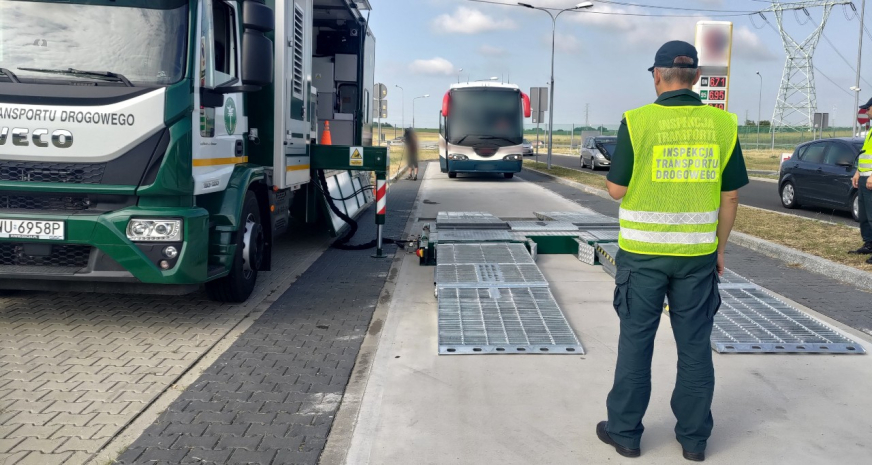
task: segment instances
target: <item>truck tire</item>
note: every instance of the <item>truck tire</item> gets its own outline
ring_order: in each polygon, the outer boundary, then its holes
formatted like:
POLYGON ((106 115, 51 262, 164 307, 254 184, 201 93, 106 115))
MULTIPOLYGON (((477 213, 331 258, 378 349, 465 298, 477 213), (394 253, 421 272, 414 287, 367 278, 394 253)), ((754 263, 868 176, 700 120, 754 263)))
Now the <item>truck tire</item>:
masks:
POLYGON ((449 172, 448 175, 449 178, 452 179, 456 178, 457 177, 457 173, 455 172, 449 172))
POLYGON ((265 247, 265 235, 262 227, 259 204, 255 194, 249 190, 246 195, 241 217, 240 228, 237 234, 237 246, 233 264, 228 276, 206 283, 206 290, 210 299, 221 302, 238 303, 246 301, 253 291, 255 286, 259 270, 262 264, 265 247))
POLYGON ((514 175, 514 173, 504 173, 504 177, 507 179, 512 179, 514 175))

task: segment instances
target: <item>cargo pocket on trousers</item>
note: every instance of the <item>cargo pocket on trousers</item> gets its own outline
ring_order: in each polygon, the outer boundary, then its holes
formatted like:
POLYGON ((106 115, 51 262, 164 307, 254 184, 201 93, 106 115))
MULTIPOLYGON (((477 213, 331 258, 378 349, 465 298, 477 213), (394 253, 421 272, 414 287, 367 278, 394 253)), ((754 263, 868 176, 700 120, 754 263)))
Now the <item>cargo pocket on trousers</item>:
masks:
POLYGON ((712 319, 717 313, 722 303, 722 301, 719 290, 720 279, 719 275, 717 271, 715 271, 712 276, 712 281, 713 291, 710 298, 709 308, 707 314, 707 318, 712 319))
POLYGON ((615 281, 616 287, 614 293, 613 305, 617 314, 621 318, 625 318, 629 316, 629 299, 628 295, 629 287, 629 283, 631 272, 628 270, 617 270, 615 281))

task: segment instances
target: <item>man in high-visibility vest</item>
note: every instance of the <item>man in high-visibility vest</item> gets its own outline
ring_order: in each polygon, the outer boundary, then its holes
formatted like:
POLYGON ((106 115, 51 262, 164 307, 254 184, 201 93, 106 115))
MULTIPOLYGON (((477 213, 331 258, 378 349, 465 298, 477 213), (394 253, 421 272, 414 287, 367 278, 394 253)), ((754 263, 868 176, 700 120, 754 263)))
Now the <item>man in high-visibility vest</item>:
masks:
MULTIPOLYGON (((872 131, 868 131, 866 140, 859 156, 857 164, 858 168, 854 175, 852 180, 854 188, 858 189, 858 216, 861 234, 864 244, 860 249, 850 252, 856 254, 872 255, 872 136, 872 131)), ((872 264, 872 258, 869 258, 866 263, 872 264)))
POLYGON ((678 372, 671 403, 677 422, 675 433, 686 460, 702 461, 713 424, 711 408, 715 380, 710 342, 714 316, 721 303, 717 284, 724 268, 724 251, 738 208, 738 189, 749 182, 738 139, 737 116, 703 104, 699 96, 690 89, 700 79, 697 50, 689 43, 676 41, 664 44, 656 54, 654 67, 650 68, 658 96, 657 102, 625 113, 607 183, 611 197, 622 199, 614 306, 620 320, 620 336, 614 384, 607 400, 608 420, 597 424, 597 436, 625 457, 639 457, 643 418, 651 395, 651 365, 655 337, 666 296, 669 302, 669 314, 678 351, 678 372))

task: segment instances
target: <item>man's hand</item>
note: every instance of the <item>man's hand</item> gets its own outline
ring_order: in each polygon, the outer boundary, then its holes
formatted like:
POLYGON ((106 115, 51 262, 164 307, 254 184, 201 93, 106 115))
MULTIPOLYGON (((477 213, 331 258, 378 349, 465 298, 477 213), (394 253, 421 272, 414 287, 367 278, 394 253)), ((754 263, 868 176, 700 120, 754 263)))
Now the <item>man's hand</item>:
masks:
POLYGON ((872 176, 868 177, 867 176, 866 187, 867 189, 872 190, 872 176))
POLYGON ((857 171, 852 178, 852 184, 854 188, 858 188, 859 187, 859 183, 860 175, 859 171, 857 171))
POLYGON ((724 271, 725 267, 725 257, 724 252, 719 251, 717 255, 717 271, 719 276, 723 276, 724 271))

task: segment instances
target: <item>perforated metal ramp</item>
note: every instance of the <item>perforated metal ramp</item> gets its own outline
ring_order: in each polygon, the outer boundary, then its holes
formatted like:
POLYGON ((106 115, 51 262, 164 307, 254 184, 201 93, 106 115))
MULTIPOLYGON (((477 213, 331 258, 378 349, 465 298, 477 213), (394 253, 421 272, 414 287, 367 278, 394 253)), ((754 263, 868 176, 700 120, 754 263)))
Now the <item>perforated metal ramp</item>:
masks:
POLYGON ((534 213, 539 219, 547 221, 555 221, 572 223, 583 228, 612 227, 616 227, 619 223, 618 219, 598 213, 592 210, 586 209, 582 211, 566 212, 536 212, 534 213))
POLYGON ((438 227, 442 229, 464 229, 468 228, 481 229, 508 229, 507 223, 487 212, 438 212, 436 222, 438 227))
POLYGON ((440 265, 497 263, 502 264, 535 264, 534 260, 525 245, 517 243, 461 244, 437 244, 437 260, 440 265))
POLYGON ((526 239, 516 235, 509 231, 495 230, 438 230, 435 234, 431 235, 431 241, 438 241, 439 244, 452 242, 461 243, 466 242, 470 243, 489 242, 522 242, 526 239))
POLYGON ((446 288, 440 290, 438 309, 439 354, 505 354, 509 353, 542 354, 584 354, 583 347, 562 313, 548 288, 504 288, 470 289, 446 288))
POLYGON ((713 349, 720 353, 816 353, 865 354, 863 347, 831 327, 803 312, 773 297, 757 286, 734 289, 721 287, 722 306, 715 318, 711 342, 713 349))
POLYGON ((478 264, 437 264, 435 272, 437 289, 441 290, 446 287, 461 288, 474 288, 497 287, 507 288, 514 287, 548 287, 548 283, 536 264, 508 264, 480 263, 478 264))
POLYGON ((511 221, 507 223, 512 231, 533 232, 574 232, 578 233, 579 227, 571 223, 554 221, 511 221))

